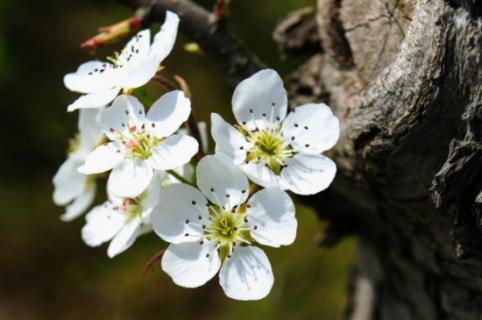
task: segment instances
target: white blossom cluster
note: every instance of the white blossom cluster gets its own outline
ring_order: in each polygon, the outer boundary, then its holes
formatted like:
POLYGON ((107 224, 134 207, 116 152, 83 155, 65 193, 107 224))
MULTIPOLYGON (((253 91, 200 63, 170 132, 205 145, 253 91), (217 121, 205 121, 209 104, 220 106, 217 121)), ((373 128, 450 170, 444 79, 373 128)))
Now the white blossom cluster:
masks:
POLYGON ((315 194, 327 188, 335 176, 336 164, 322 154, 337 142, 340 133, 339 122, 326 104, 309 104, 301 106, 288 114, 287 94, 279 75, 272 69, 262 70, 240 83, 235 90, 231 104, 237 124, 232 126, 215 113, 211 117, 211 134, 215 143, 215 154, 205 156, 197 162, 193 157, 199 152, 199 142, 181 127, 191 114, 191 102, 182 91, 174 90, 162 95, 147 111, 134 95, 119 94, 146 85, 157 72, 161 62, 171 51, 175 42, 179 20, 176 14, 167 11, 165 22, 151 42, 149 29, 140 31, 127 44, 120 54, 108 62, 92 61, 82 64, 77 71, 66 75, 64 81, 67 88, 83 95, 68 107, 69 111, 79 109, 78 135, 70 142, 68 157, 54 177, 54 203, 66 207, 62 220, 69 221, 81 215, 92 206, 96 193, 96 181, 107 172, 107 201, 92 208, 86 215, 86 223, 81 232, 82 238, 88 246, 98 246, 109 241, 107 255, 113 257, 132 246, 138 236, 153 231, 169 245, 162 258, 161 267, 179 286, 191 288, 203 285, 219 272, 220 285, 228 297, 240 300, 258 300, 268 295, 273 285, 274 277, 268 258, 259 245, 277 247, 294 243, 297 229, 294 204, 287 191, 302 195, 315 194))

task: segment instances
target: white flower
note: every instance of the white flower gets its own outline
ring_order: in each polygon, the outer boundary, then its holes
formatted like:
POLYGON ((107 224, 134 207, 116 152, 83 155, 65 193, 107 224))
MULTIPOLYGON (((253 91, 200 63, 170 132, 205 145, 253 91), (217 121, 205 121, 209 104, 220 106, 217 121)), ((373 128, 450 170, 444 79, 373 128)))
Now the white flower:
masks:
POLYGON ((190 136, 178 134, 172 135, 188 117, 191 111, 190 100, 180 91, 172 91, 165 94, 153 104, 146 116, 143 105, 133 96, 122 95, 115 99, 112 106, 108 108, 101 113, 100 121, 110 142, 100 146, 87 156, 84 165, 79 168, 80 173, 90 174, 104 172, 112 169, 108 181, 108 188, 109 192, 121 197, 136 197, 148 186, 156 170, 169 170, 180 167, 189 162, 198 150, 198 142, 190 136))
POLYGON ((78 172, 78 168, 83 164, 87 156, 104 137, 98 118, 101 109, 89 110, 85 109, 80 111, 78 126, 79 133, 75 138, 70 141, 69 152, 68 158, 59 168, 53 179, 54 188, 53 199, 54 203, 62 206, 67 205, 65 213, 61 216, 61 220, 66 221, 70 221, 82 214, 93 202, 96 191, 96 186, 94 178, 78 172))
POLYGON ((157 176, 152 181, 147 190, 143 192, 140 196, 133 198, 121 198, 110 195, 110 200, 92 209, 86 216, 86 223, 81 232, 82 238, 87 245, 94 247, 98 246, 110 240, 107 253, 111 258, 121 253, 126 250, 133 244, 137 237, 152 230, 150 223, 151 210, 155 207, 158 201, 161 182, 157 176))
POLYGON ((253 300, 262 299, 270 292, 274 279, 270 263, 265 253, 253 245, 257 243, 274 247, 291 244, 295 240, 297 224, 294 207, 291 199, 286 193, 278 188, 269 188, 256 192, 248 201, 249 191, 248 180, 241 170, 232 164, 230 160, 220 155, 204 157, 197 166, 197 183, 200 190, 185 184, 175 184, 168 187, 161 192, 158 206, 152 212, 151 221, 154 231, 163 239, 171 243, 163 256, 161 265, 164 271, 170 275, 176 284, 189 288, 201 286, 213 277, 220 269, 220 283, 227 296, 240 300, 253 300))
POLYGON ((117 54, 115 58, 109 58, 111 62, 101 61, 92 61, 82 64, 75 73, 67 74, 64 78, 64 84, 70 90, 84 94, 68 107, 68 111, 72 111, 80 108, 94 108, 104 106, 108 104, 117 96, 121 89, 136 88, 145 85, 156 73, 160 63, 171 52, 176 38, 179 21, 179 17, 174 13, 166 11, 166 19, 160 30, 154 37, 152 45, 150 41, 150 30, 146 29, 139 32, 129 41, 120 54, 117 54))
POLYGON ((280 77, 274 70, 267 69, 258 72, 238 85, 234 93, 232 101, 234 114, 238 124, 236 129, 226 122, 217 114, 212 114, 211 121, 212 128, 211 132, 216 144, 216 152, 228 156, 237 165, 256 183, 264 187, 277 186, 303 195, 314 194, 327 188, 334 178, 336 171, 335 162, 320 154, 333 147, 338 139, 340 131, 338 119, 333 115, 329 107, 324 104, 307 104, 297 108, 286 117, 287 109, 287 95, 280 77))

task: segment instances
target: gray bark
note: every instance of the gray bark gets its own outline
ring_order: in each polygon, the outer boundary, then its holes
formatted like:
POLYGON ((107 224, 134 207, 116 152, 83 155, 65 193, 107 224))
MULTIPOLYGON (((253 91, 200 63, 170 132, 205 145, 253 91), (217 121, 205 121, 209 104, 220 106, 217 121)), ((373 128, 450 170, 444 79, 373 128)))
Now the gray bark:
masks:
MULTIPOLYGON (((482 5, 480 1, 408 0, 319 0, 316 18, 321 48, 289 77, 294 105, 321 99, 327 101, 342 121, 342 138, 331 155, 337 161, 339 173, 331 190, 308 200, 329 223, 322 244, 333 245, 347 233, 356 234, 361 241, 352 283, 351 300, 345 316, 349 319, 482 319, 482 54, 482 5)), ((293 37, 307 38, 308 48, 313 48, 313 30, 306 27, 314 22, 300 14, 301 23, 291 16, 289 21, 296 21, 292 29, 284 23, 276 32, 276 37, 286 54, 304 52, 300 48, 301 39, 295 41, 293 37), (296 50, 292 50, 286 43, 297 43, 296 50), (294 32, 301 25, 306 32, 294 32)))

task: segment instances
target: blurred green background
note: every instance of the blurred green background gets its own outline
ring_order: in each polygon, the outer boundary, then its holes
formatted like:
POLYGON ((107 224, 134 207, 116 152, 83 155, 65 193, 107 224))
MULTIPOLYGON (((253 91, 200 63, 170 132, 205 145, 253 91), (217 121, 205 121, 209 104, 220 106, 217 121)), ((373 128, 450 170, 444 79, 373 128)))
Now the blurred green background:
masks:
MULTIPOLYGON (((274 271, 276 281, 272 292, 266 299, 256 302, 239 302, 226 299, 215 278, 200 289, 177 288, 157 264, 152 272, 141 278, 140 273, 145 262, 164 245, 153 233, 140 238, 130 250, 111 260, 105 255, 106 247, 94 248, 85 247, 80 238, 83 217, 71 223, 62 223, 58 218, 62 210, 51 202, 51 178, 64 159, 67 141, 76 131, 77 113, 66 113, 66 106, 78 96, 66 90, 62 83, 63 75, 76 69, 79 64, 94 57, 79 48, 79 44, 94 33, 97 27, 114 23, 131 15, 130 11, 114 1, 58 0, 0 0, 0 88, 2 169, 0 188, 0 319, 283 319, 340 319, 344 308, 348 278, 355 249, 354 241, 349 239, 333 250, 320 249, 315 242, 323 225, 309 208, 298 205, 299 228, 295 245, 274 250, 267 249, 274 271)), ((281 61, 271 35, 274 25, 291 10, 305 6, 315 6, 315 0, 286 0, 280 1, 236 0, 229 26, 264 62, 286 75, 293 67, 294 61, 281 61)), ((165 62, 167 76, 177 72, 189 82, 193 93, 193 107, 198 118, 207 121, 212 110, 230 119, 230 91, 217 65, 204 56, 186 53, 181 49, 186 40, 181 35, 174 51, 165 62)), ((110 54, 119 44, 100 50, 95 57, 102 58, 110 54)), ((148 90, 157 96, 161 91, 152 84, 148 90)), ((199 1, 210 8, 214 1, 199 1)))

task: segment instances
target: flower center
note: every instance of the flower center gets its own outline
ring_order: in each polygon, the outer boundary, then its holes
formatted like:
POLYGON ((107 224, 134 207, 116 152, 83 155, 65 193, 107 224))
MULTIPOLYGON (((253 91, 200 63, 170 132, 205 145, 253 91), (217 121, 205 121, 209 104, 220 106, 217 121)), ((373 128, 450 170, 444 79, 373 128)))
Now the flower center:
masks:
POLYGON ((136 130, 135 126, 130 126, 128 133, 124 134, 119 134, 118 138, 121 143, 123 143, 126 148, 125 155, 127 158, 134 159, 139 159, 144 160, 148 158, 152 155, 153 149, 161 143, 162 139, 154 137, 147 133, 143 130, 136 130))
POLYGON ((217 243, 221 259, 223 259, 232 253, 233 246, 253 243, 254 241, 250 235, 249 231, 250 229, 247 224, 248 221, 244 209, 240 209, 233 211, 228 211, 211 204, 208 209, 210 214, 210 218, 211 224, 205 228, 203 225, 205 237, 209 240, 217 243))
POLYGON ((281 127, 279 126, 273 129, 267 129, 252 131, 248 131, 244 129, 240 132, 244 133, 247 140, 253 143, 253 147, 247 153, 246 161, 265 165, 272 170, 275 174, 279 175, 284 165, 284 159, 294 156, 294 151, 291 147, 280 134, 281 127))
POLYGON ((119 209, 125 214, 128 220, 135 219, 140 219, 142 216, 142 212, 143 210, 141 202, 141 196, 137 198, 124 198, 122 202, 122 204, 119 209))

